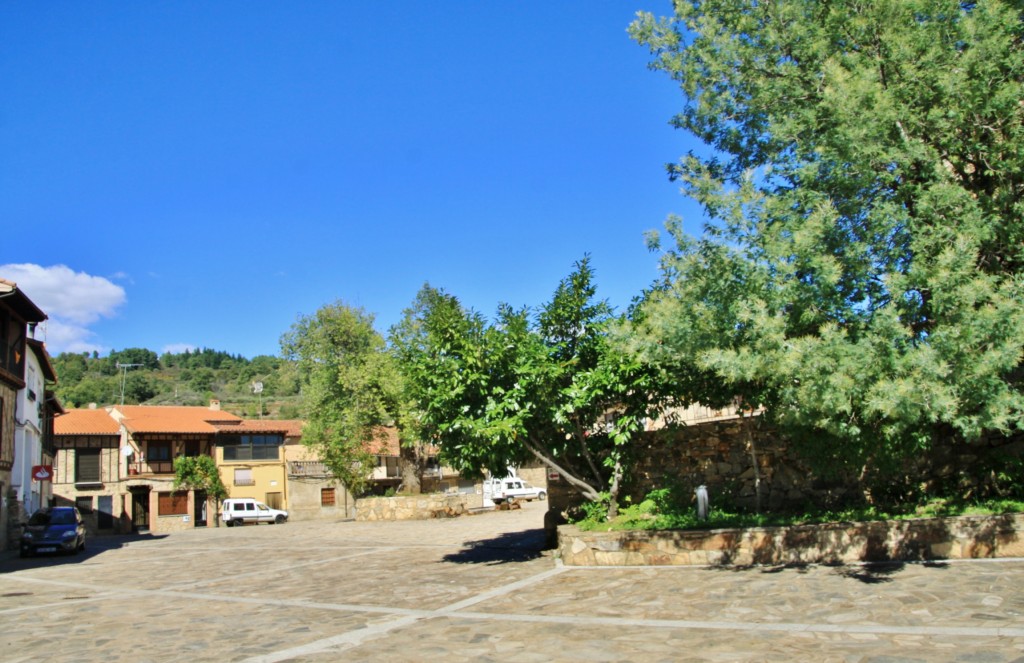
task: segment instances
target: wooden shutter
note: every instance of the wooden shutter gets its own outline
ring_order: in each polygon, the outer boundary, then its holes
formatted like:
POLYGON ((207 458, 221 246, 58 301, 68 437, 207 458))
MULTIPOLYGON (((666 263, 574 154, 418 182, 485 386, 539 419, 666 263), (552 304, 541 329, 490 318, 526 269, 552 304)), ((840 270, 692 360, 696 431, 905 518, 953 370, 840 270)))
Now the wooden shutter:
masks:
POLYGON ((76 482, 100 482, 100 449, 76 449, 76 482))

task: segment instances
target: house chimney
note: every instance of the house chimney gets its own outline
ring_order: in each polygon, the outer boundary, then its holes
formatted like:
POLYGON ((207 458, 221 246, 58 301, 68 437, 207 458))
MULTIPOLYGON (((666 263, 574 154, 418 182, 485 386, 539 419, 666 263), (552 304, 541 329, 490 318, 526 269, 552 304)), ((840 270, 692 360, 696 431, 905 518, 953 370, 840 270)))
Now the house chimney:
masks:
POLYGON ((209 410, 219 411, 221 409, 220 405, 220 401, 217 399, 211 399, 209 403, 209 410))
POLYGON ((97 403, 93 402, 89 403, 88 407, 90 410, 94 410, 98 408, 97 403))

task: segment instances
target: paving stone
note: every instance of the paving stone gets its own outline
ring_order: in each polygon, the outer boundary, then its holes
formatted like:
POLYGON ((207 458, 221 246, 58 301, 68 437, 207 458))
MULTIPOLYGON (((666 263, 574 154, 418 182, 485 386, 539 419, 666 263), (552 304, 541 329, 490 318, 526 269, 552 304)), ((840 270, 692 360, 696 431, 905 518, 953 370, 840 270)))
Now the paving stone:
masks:
POLYGON ((569 661, 973 661, 1010 662, 1024 658, 1024 559, 882 566, 569 568, 542 550, 544 503, 529 503, 523 509, 428 521, 291 523, 281 526, 201 529, 162 536, 93 538, 83 556, 23 559, 6 554, 0 557, 0 661, 46 660, 97 663, 186 661, 376 661, 380 660, 569 661))

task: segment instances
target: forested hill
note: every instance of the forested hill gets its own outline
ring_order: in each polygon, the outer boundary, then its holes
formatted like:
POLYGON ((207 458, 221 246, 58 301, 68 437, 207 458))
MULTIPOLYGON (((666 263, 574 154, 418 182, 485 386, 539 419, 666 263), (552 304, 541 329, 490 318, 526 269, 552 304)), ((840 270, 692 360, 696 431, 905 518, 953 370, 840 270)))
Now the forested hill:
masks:
POLYGON ((172 405, 207 405, 210 399, 220 399, 223 409, 244 417, 259 417, 261 402, 263 416, 299 418, 299 385, 298 372, 295 363, 278 357, 261 355, 251 359, 208 348, 160 355, 145 348, 130 348, 99 357, 97 353, 62 353, 52 359, 58 379, 56 392, 64 408, 88 407, 91 402, 101 406, 122 403, 131 404, 172 405), (262 383, 262 394, 254 393, 254 385, 262 383))

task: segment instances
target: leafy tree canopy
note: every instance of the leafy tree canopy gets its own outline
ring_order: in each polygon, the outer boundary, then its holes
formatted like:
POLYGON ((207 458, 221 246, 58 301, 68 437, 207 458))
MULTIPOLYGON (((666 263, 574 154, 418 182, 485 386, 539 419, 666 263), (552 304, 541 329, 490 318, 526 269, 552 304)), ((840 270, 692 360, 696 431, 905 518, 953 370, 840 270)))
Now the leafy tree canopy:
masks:
POLYGON ((551 301, 532 316, 529 310, 500 305, 493 321, 463 307, 456 297, 425 285, 404 324, 392 331, 392 346, 410 385, 410 395, 417 405, 422 432, 440 445, 442 461, 468 474, 488 471, 503 477, 508 466, 536 459, 559 473, 591 500, 609 499, 609 513, 614 516, 620 489, 632 463, 635 436, 644 429, 645 419, 658 413, 669 400, 667 385, 646 366, 611 342, 608 331, 615 320, 608 303, 597 299, 588 258, 583 260, 559 285, 551 301))
POLYGON ((205 491, 209 496, 222 501, 229 493, 221 478, 215 461, 211 456, 200 455, 194 457, 180 456, 174 459, 173 466, 175 477, 173 483, 174 489, 185 488, 192 490, 205 491))
POLYGON ((639 346, 642 356, 681 373, 708 371, 721 383, 716 395, 733 392, 761 405, 798 439, 812 440, 823 466, 880 467, 950 438, 974 438, 986 431, 1009 431, 1024 428, 1021 367, 1024 338, 1024 141, 1022 19, 1020 2, 934 0, 818 1, 678 0, 673 17, 658 19, 643 13, 631 27, 632 36, 653 52, 653 66, 679 82, 686 102, 673 124, 701 138, 709 148, 668 167, 670 176, 703 206, 709 220, 701 237, 687 236, 677 218, 667 224, 676 245, 663 254, 663 279, 647 297, 639 346))
POLYGON ((281 339, 282 354, 297 362, 303 385, 305 426, 303 430, 303 442, 313 447, 335 476, 357 495, 365 487, 371 470, 371 457, 366 443, 381 435, 381 426, 394 423, 401 392, 401 378, 390 355, 385 352, 385 339, 373 328, 373 316, 358 308, 339 303, 324 306, 311 316, 302 316, 281 339))

